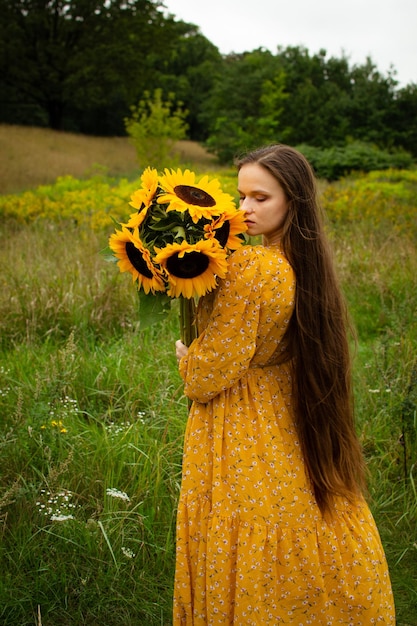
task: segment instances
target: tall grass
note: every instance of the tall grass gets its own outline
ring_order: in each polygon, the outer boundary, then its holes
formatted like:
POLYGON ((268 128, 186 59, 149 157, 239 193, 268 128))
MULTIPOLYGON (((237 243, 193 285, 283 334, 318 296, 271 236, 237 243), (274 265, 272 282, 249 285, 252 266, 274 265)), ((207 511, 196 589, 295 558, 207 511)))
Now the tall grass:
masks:
POLYGON ((370 233, 362 228, 356 226, 338 240, 338 257, 345 290, 358 334, 354 372, 356 411, 359 430, 369 470, 370 503, 380 531, 389 562, 398 616, 398 624, 417 625, 417 357, 417 258, 415 242, 406 234, 400 235, 381 229, 370 233))
POLYGON ((1 489, 0 503, 1 541, 0 624, 35 624, 41 614, 42 624, 169 624, 174 545, 175 508, 180 476, 181 442, 187 413, 172 347, 178 329, 175 306, 164 326, 138 331, 137 297, 129 281, 121 279, 114 266, 106 263, 100 254, 108 235, 89 233, 71 224, 40 222, 27 227, 10 223, 2 225, 1 263, 4 269, 0 303, 1 334, 0 381, 1 450, 0 463, 1 489), (126 494, 129 500, 106 494, 109 488, 126 494), (68 506, 63 506, 61 493, 70 494, 68 506))
MULTIPOLYGON (((56 217, 23 223, 11 217, 0 221, 0 338, 0 568, 0 622, 12 626, 166 625, 170 625, 174 556, 175 513, 180 481, 182 440, 188 414, 172 346, 179 333, 176 303, 165 321, 142 332, 137 311, 137 297, 129 279, 100 256, 112 228, 92 230, 89 224, 56 217)), ((390 227, 389 222, 352 220, 334 213, 330 225, 339 271, 358 336, 354 372, 358 427, 368 463, 370 501, 388 557, 396 601, 399 625, 417 626, 417 261, 415 233, 390 227)), ((416 206, 410 203, 401 209, 415 216, 416 206)), ((234 187, 233 179, 224 179, 229 191, 234 187)))

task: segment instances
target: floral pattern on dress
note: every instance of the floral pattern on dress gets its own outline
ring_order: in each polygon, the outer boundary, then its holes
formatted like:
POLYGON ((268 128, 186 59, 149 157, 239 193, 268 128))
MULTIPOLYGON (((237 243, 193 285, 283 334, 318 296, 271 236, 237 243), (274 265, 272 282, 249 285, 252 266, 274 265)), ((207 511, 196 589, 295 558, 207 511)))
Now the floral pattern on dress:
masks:
POLYGON ((200 334, 179 364, 186 395, 193 400, 185 435, 182 484, 177 517, 177 539, 173 626, 332 625, 369 626, 375 624, 395 625, 393 599, 387 565, 377 529, 367 504, 363 500, 353 503, 337 499, 331 518, 323 519, 315 501, 305 470, 301 451, 293 421, 290 371, 283 338, 294 308, 295 278, 291 267, 278 247, 244 246, 230 256, 228 273, 213 297, 200 307, 200 334))

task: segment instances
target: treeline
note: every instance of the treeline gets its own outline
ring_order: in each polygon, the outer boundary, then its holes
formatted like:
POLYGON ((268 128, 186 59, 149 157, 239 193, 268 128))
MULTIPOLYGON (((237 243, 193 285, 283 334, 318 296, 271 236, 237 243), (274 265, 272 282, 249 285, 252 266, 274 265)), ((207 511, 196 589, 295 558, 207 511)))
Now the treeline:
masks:
POLYGON ((355 146, 355 158, 364 144, 404 160, 417 157, 417 83, 400 88, 393 72, 383 75, 370 58, 362 65, 351 65, 346 57, 328 57, 325 50, 313 55, 303 47, 277 47, 276 54, 262 48, 240 54, 221 55, 216 47, 202 35, 197 26, 179 20, 165 11, 159 0, 0 0, 0 122, 43 126, 95 135, 125 135, 125 119, 145 94, 159 89, 187 112, 188 138, 204 143, 226 163, 239 151, 270 141, 280 141, 295 145, 303 144, 322 152, 340 146, 355 146))

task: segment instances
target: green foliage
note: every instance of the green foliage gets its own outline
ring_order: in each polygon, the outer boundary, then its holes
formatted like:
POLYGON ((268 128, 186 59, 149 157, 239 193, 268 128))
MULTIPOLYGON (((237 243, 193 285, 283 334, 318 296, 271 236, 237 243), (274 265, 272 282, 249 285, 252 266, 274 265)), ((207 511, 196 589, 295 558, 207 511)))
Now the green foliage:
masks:
POLYGON ((318 177, 332 181, 336 180, 353 172, 369 172, 375 170, 379 170, 393 168, 410 168, 413 164, 413 159, 411 155, 403 150, 390 151, 379 148, 373 144, 369 144, 359 141, 352 141, 343 146, 336 146, 329 148, 319 148, 302 144, 297 147, 306 157, 313 166, 318 177))
POLYGON ((311 55, 303 46, 278 47, 276 54, 260 49, 240 54, 221 55, 216 47, 202 35, 197 26, 183 22, 164 12, 163 4, 155 0, 113 0, 94 2, 87 0, 63 0, 59 2, 24 0, 0 0, 0 87, 3 99, 0 121, 12 124, 30 123, 97 135, 122 135, 125 131, 123 120, 145 91, 152 93, 157 89, 175 93, 188 112, 187 119, 191 139, 208 142, 211 150, 224 162, 230 162, 237 153, 267 142, 281 142, 327 148, 333 145, 344 145, 349 139, 375 145, 382 150, 405 149, 417 158, 417 86, 413 84, 399 90, 394 70, 383 76, 370 58, 362 65, 350 66, 347 57, 327 57, 325 49, 311 55))
POLYGON ((271 80, 267 79, 262 82, 259 93, 259 115, 244 115, 242 110, 238 121, 235 113, 231 116, 218 117, 215 122, 212 133, 207 141, 207 147, 215 152, 221 163, 231 162, 235 156, 252 148, 271 142, 273 137, 279 135, 279 119, 284 109, 283 103, 289 95, 284 92, 284 76, 282 73, 274 76, 271 80))
POLYGON ((125 131, 123 120, 145 91, 163 89, 164 93, 173 92, 189 112, 187 118, 191 139, 209 142, 210 148, 225 162, 230 162, 235 154, 262 143, 279 141, 293 145, 304 144, 326 148, 347 143, 348 139, 373 144, 382 149, 405 149, 417 158, 417 86, 412 84, 399 90, 394 70, 383 76, 370 58, 362 65, 350 66, 347 57, 327 57, 325 49, 311 55, 303 46, 278 47, 276 54, 260 49, 242 54, 221 55, 216 47, 201 34, 198 27, 165 14, 163 4, 156 0, 113 0, 94 2, 87 0, 62 0, 54 2, 43 0, 0 0, 0 88, 3 95, 0 121, 12 124, 29 123, 97 135, 122 135, 125 131))
POLYGON ((155 89, 152 99, 149 92, 145 92, 144 97, 136 107, 131 107, 131 117, 125 119, 125 127, 135 147, 139 163, 142 168, 148 165, 157 169, 165 167, 172 167, 178 164, 178 157, 173 152, 175 143, 186 136, 187 125, 185 119, 187 112, 182 110, 179 104, 174 110, 174 94, 169 94, 165 103, 162 99, 162 89, 155 89))
POLYGON ((204 141, 207 137, 207 123, 202 114, 207 96, 211 93, 217 74, 222 71, 223 59, 218 49, 196 29, 191 35, 189 31, 179 38, 171 55, 163 67, 163 71, 159 71, 157 85, 163 88, 164 93, 174 92, 179 101, 186 103, 186 107, 188 112, 187 121, 189 128, 190 137, 197 141, 204 141))
POLYGON ((411 153, 415 158, 417 155, 417 125, 413 123, 416 111, 417 91, 417 83, 413 83, 401 89, 396 95, 395 104, 392 108, 391 119, 389 125, 392 129, 391 132, 394 136, 392 141, 393 145, 400 145, 411 153))
MULTIPOLYGON (((0 522, 2 537, 0 553, 0 622, 12 626, 39 624, 67 626, 170 624, 174 558, 175 513, 180 481, 182 440, 188 411, 175 359, 174 342, 179 336, 178 307, 173 307, 163 323, 141 331, 138 323, 137 294, 131 284, 99 255, 113 226, 91 218, 107 194, 110 215, 120 210, 120 203, 132 193, 128 184, 93 180, 88 196, 85 184, 63 179, 53 186, 18 196, 13 211, 5 215, 13 197, 0 206, 0 262, 3 269, 0 297, 0 522), (46 214, 28 211, 39 195, 52 201, 46 214), (87 202, 90 217, 83 221, 78 207, 87 202)), ((399 625, 414 624, 417 612, 415 527, 417 516, 416 464, 417 460, 417 334, 416 171, 385 170, 324 185, 323 196, 341 281, 358 336, 354 370, 354 387, 359 430, 369 469, 370 502, 390 565, 399 625)), ((219 174, 223 189, 235 193, 235 172, 219 174)))
POLYGON ((165 316, 171 308, 171 300, 165 293, 157 292, 151 297, 142 290, 138 291, 139 303, 139 308, 140 330, 143 330, 149 327, 153 324, 162 322, 165 316))
POLYGON ((283 111, 283 106, 288 96, 285 92, 285 76, 271 53, 264 50, 257 50, 251 53, 246 53, 229 58, 217 80, 204 106, 205 116, 209 125, 209 137, 206 143, 209 150, 217 155, 221 163, 230 163, 237 154, 271 141, 280 127, 280 117, 283 111))
MULTIPOLYGON (((227 57, 203 108, 203 116, 207 121, 209 132, 207 145, 224 162, 231 162, 236 154, 266 143, 282 142, 292 145, 306 145, 330 151, 323 158, 324 175, 334 178, 351 169, 356 169, 359 161, 370 167, 405 167, 412 159, 402 151, 408 149, 413 156, 417 156, 415 139, 417 128, 411 111, 417 107, 417 90, 412 88, 396 91, 396 83, 391 74, 382 76, 369 58, 363 66, 349 67, 347 59, 326 58, 325 50, 311 56, 305 48, 289 47, 285 49, 280 48, 275 56, 264 49, 227 57), (371 154, 371 144, 374 152, 381 151, 379 155, 371 154), (337 151, 331 146, 342 146, 337 151), (361 144, 370 147, 360 149, 361 144)), ((313 156, 317 156, 313 148, 308 148, 313 156)))
POLYGON ((192 35, 196 27, 165 17, 157 0, 111 0, 95 2, 88 0, 64 0, 56 2, 25 0, 0 0, 0 84, 6 101, 13 102, 4 121, 22 123, 28 120, 28 109, 51 128, 84 131, 94 134, 123 134, 123 118, 128 112, 130 104, 137 101, 140 93, 158 86, 159 70, 170 57, 178 39, 186 34, 192 35))

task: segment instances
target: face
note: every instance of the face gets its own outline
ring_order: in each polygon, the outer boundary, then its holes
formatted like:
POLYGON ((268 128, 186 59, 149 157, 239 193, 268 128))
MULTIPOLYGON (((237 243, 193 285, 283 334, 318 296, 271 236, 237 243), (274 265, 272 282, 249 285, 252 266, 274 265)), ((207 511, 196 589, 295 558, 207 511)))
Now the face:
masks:
POLYGON ((281 186, 272 174, 258 163, 249 163, 242 166, 238 174, 238 189, 240 196, 240 208, 244 213, 247 226, 247 234, 251 236, 263 235, 264 245, 271 245, 280 242, 282 227, 288 212, 288 202, 281 186))

